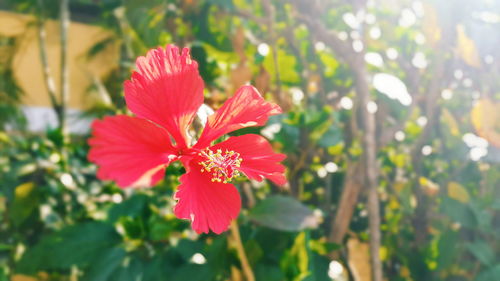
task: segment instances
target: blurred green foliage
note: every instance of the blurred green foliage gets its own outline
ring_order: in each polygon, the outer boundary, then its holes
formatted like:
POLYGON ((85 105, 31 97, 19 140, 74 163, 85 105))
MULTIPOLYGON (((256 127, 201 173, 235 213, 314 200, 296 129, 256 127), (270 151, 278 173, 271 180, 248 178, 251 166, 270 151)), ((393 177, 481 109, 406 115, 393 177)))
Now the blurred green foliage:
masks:
MULTIPOLYGON (((112 102, 95 105, 86 115, 99 117, 126 111, 122 93, 122 82, 129 77, 135 58, 151 48, 171 43, 190 47, 205 82, 207 103, 215 108, 242 84, 249 81, 270 99, 280 104, 287 113, 271 118, 266 128, 254 128, 235 133, 260 132, 271 140, 276 149, 287 154, 289 188, 281 191, 269 183, 238 183, 244 206, 239 221, 242 242, 256 280, 352 280, 369 269, 354 256, 367 260, 369 253, 357 251, 348 241, 367 243, 369 236, 364 190, 351 208, 355 210, 345 237, 340 244, 331 241, 332 224, 349 177, 364 177, 346 173, 361 157, 359 110, 352 67, 346 62, 349 58, 318 38, 319 31, 308 25, 308 11, 319 1, 264 1, 218 0, 160 1, 74 0, 70 5, 73 19, 101 26, 113 32, 115 37, 100 42, 87 54, 92 57, 110 43, 120 41, 120 66, 101 84, 112 102), (344 274, 332 274, 332 259, 343 264, 344 274)), ((500 6, 490 1, 381 1, 380 5, 367 1, 363 15, 355 12, 356 5, 366 1, 324 1, 321 13, 315 17, 332 35, 352 44, 364 37, 363 52, 381 57, 383 64, 366 62, 369 74, 390 73, 404 82, 413 101, 410 106, 405 106, 376 87, 371 88, 372 99, 377 105, 379 193, 381 202, 382 238, 381 258, 387 280, 497 281, 500 275, 500 149, 490 144, 486 157, 471 160, 472 152, 482 148, 466 144, 464 135, 476 132, 478 125, 471 123, 470 113, 477 99, 499 100, 499 48, 498 21, 500 6), (497 22, 482 20, 480 14, 487 11, 496 16, 497 22), (363 30, 352 27, 363 17, 363 30)), ((160 185, 149 189, 123 190, 111 183, 95 179, 96 167, 87 161, 86 136, 73 136, 68 144, 63 141, 60 132, 50 129, 41 134, 26 132, 21 125, 0 134, 0 280, 84 280, 88 281, 217 280, 244 280, 241 261, 232 235, 195 235, 187 222, 176 219, 172 212, 173 198, 181 170, 179 165, 171 165, 160 185)), ((10 59, 2 55, 0 67, 0 125, 22 123, 20 104, 21 91, 12 75, 10 59)), ((5 1, 4 6, 10 10, 57 18, 57 1, 46 1, 41 8, 33 1, 5 1)), ((2 54, 15 54, 15 38, 0 38, 2 54)))

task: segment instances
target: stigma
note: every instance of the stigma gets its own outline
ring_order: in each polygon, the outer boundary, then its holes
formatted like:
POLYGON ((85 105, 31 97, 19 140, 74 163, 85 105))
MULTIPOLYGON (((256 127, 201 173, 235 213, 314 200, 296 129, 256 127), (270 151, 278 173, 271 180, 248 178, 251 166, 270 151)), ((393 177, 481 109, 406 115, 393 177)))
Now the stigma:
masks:
POLYGON ((240 175, 239 171, 236 169, 240 167, 242 160, 240 154, 231 150, 229 151, 227 150, 223 151, 219 149, 215 152, 207 148, 205 150, 201 151, 198 155, 202 157, 204 160, 198 163, 202 166, 201 172, 206 172, 211 174, 211 182, 217 182, 228 183, 235 177, 240 175))

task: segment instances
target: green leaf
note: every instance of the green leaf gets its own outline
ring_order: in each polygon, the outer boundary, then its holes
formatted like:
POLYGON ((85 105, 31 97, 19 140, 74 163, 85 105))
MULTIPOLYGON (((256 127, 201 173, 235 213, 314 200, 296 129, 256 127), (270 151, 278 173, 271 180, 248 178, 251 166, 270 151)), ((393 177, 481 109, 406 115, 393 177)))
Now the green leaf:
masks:
POLYGON ((221 272, 228 268, 228 263, 229 265, 227 248, 228 250, 227 241, 227 236, 217 236, 213 241, 207 249, 205 253, 207 264, 213 272, 221 272))
POLYGON ((33 173, 36 171, 37 167, 35 163, 30 162, 28 163, 27 163, 18 168, 17 172, 17 176, 20 177, 28 175, 33 173))
POLYGON ((173 273, 172 262, 168 260, 162 256, 157 255, 153 260, 148 262, 144 264, 144 270, 143 281, 151 280, 164 280, 165 276, 169 276, 173 273))
POLYGON ((149 236, 151 240, 156 241, 160 241, 166 239, 170 236, 170 234, 175 228, 178 224, 178 221, 174 220, 166 220, 166 219, 159 216, 152 216, 149 221, 148 223, 149 229, 149 236))
POLYGON ((281 260, 281 267, 286 273, 289 280, 311 280, 313 274, 310 270, 310 265, 312 264, 310 258, 311 251, 308 247, 309 241, 309 236, 306 232, 302 232, 296 236, 292 246, 289 250, 286 251, 281 260))
POLYGON ((8 244, 2 243, 0 243, 0 251, 10 250, 14 247, 13 246, 8 244))
POLYGON ((121 217, 131 217, 133 218, 139 216, 143 212, 148 200, 148 196, 141 194, 137 194, 119 204, 113 206, 109 211, 108 220, 111 222, 115 222, 121 217))
POLYGON ((457 243, 458 239, 458 232, 452 230, 448 230, 442 234, 439 238, 437 246, 438 248, 438 252, 439 256, 437 257, 438 269, 444 269, 453 264, 457 256, 458 247, 459 243, 457 243))
POLYGON ((306 228, 316 228, 319 224, 319 220, 310 209, 292 197, 288 197, 279 195, 271 196, 258 203, 249 213, 249 218, 255 222, 264 226, 283 231, 299 231, 306 228))
MULTIPOLYGON (((299 75, 296 69, 297 65, 297 60, 295 56, 288 54, 285 50, 278 48, 276 56, 277 56, 278 66, 287 66, 279 68, 281 81, 284 83, 296 83, 300 81, 299 75)), ((276 71, 274 60, 274 55, 271 53, 265 57, 264 62, 265 69, 269 70, 274 80, 276 71)))
POLYGON ((138 259, 136 258, 130 257, 130 259, 125 262, 122 266, 118 268, 116 272, 112 275, 114 277, 110 280, 117 281, 141 281, 142 279, 143 266, 142 262, 138 259))
POLYGON ((11 207, 10 218, 14 224, 14 225, 18 226, 22 224, 31 214, 38 206, 38 197, 36 188, 34 182, 28 182, 20 185, 15 188, 14 196, 15 195, 13 203, 11 207))
POLYGON ((244 248, 247 255, 248 259, 251 264, 257 264, 259 260, 263 257, 264 253, 263 249, 261 247, 258 243, 257 241, 252 239, 245 242, 244 248))
POLYGON ((119 219, 119 222, 124 229, 127 237, 133 239, 141 239, 145 237, 146 235, 146 231, 144 223, 141 217, 134 218, 130 217, 123 217, 119 219))
POLYGON ((82 281, 106 281, 121 264, 126 253, 124 249, 116 247, 118 248, 111 248, 106 250, 99 258, 94 261, 85 275, 82 281))
POLYGON ((313 266, 312 271, 313 269, 313 274, 310 276, 313 276, 315 281, 329 281, 332 279, 328 276, 329 266, 329 265, 331 261, 328 257, 319 255, 315 253, 312 253, 313 263, 312 261, 313 266))
POLYGON ((500 264, 495 265, 495 266, 488 269, 487 269, 479 274, 475 280, 476 281, 496 281, 500 275, 500 264))
POLYGON ((476 217, 471 209, 466 205, 460 202, 450 198, 443 198, 441 205, 442 212, 450 217, 453 221, 457 222, 466 227, 473 228, 477 227, 478 222, 476 217))
POLYGON ((342 248, 342 245, 334 243, 318 240, 311 239, 309 243, 309 246, 312 251, 317 253, 321 255, 326 255, 331 252, 335 250, 338 250, 342 248))
POLYGON ((191 264, 187 264, 182 266, 175 272, 173 278, 170 280, 177 281, 187 281, 185 280, 194 281, 201 281, 212 280, 213 273, 209 266, 205 265, 191 264))
POLYGON ((460 184, 456 182, 453 181, 448 184, 448 196, 453 199, 454 199, 463 203, 465 203, 469 202, 470 198, 470 197, 469 193, 465 187, 460 184))
POLYGON ((487 266, 491 266, 495 260, 495 254, 492 248, 489 244, 482 240, 479 240, 474 242, 466 244, 466 247, 471 253, 473 255, 483 264, 487 266))
POLYGON ((255 267, 255 274, 256 280, 276 281, 280 281, 285 280, 283 272, 279 266, 275 265, 271 265, 260 263, 255 267))
POLYGON ((202 251, 203 247, 203 243, 200 241, 196 241, 184 239, 180 241, 179 242, 175 248, 185 261, 189 261, 189 260, 194 254, 202 251))
POLYGON ((335 126, 331 126, 325 134, 319 139, 318 144, 319 146, 324 147, 329 147, 334 146, 342 142, 343 141, 341 129, 335 126))
POLYGON ((28 249, 22 258, 17 269, 20 273, 34 273, 42 270, 53 269, 68 269, 73 265, 83 267, 94 263, 96 259, 103 255, 107 249, 120 242, 120 237, 116 232, 113 226, 99 222, 87 222, 68 227, 58 232, 53 233, 42 238, 41 241, 32 248, 28 249))

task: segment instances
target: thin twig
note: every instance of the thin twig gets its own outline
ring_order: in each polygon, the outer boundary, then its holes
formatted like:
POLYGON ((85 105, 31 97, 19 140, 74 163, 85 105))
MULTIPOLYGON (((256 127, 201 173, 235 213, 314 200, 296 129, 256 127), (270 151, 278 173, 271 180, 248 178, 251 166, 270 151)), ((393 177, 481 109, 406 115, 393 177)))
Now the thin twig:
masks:
POLYGON ((242 242, 239 230, 239 227, 236 219, 231 222, 231 235, 235 243, 236 250, 241 263, 241 264, 245 278, 248 281, 255 281, 254 273, 253 272, 249 262, 243 245, 242 242))
POLYGON ((282 85, 280 72, 280 68, 278 60, 278 51, 277 44, 276 31, 274 22, 275 14, 275 9, 270 0, 263 0, 263 7, 266 15, 267 25, 269 32, 269 42, 271 46, 272 56, 274 67, 275 72, 276 88, 276 92, 279 104, 284 104, 284 99, 282 91, 282 85))
POLYGON ((247 199, 247 205, 250 209, 251 208, 255 205, 256 202, 255 197, 253 193, 251 184, 249 182, 245 182, 243 183, 242 184, 242 189, 247 199))
POLYGON ((234 11, 235 14, 243 18, 245 18, 260 24, 264 24, 263 25, 267 24, 267 23, 266 19, 259 17, 255 16, 254 13, 244 10, 238 9, 234 11))

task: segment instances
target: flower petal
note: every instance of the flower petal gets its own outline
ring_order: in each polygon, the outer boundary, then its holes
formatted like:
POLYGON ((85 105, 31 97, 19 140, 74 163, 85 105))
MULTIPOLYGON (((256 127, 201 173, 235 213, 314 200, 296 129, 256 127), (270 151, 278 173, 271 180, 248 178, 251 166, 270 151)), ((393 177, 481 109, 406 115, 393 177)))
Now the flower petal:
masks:
POLYGON ((249 178, 259 181, 262 181, 264 177, 272 181, 276 184, 281 186, 287 183, 285 175, 284 176, 285 168, 280 162, 287 157, 283 154, 274 153, 274 152, 269 142, 263 136, 252 134, 249 134, 240 136, 231 137, 225 141, 215 145, 211 148, 214 152, 218 149, 238 152, 242 160, 241 165, 238 169, 249 178))
POLYGON ((282 113, 280 106, 265 101, 254 86, 247 85, 239 88, 235 95, 226 101, 222 107, 214 114, 210 116, 203 132, 196 146, 200 148, 208 146, 212 141, 229 132, 246 127, 255 126, 263 126, 267 121, 269 116, 282 113))
POLYGON ((198 72, 198 64, 190 58, 189 49, 185 48, 179 54, 179 49, 172 45, 167 45, 166 49, 159 48, 149 51, 145 57, 139 57, 136 62, 137 71, 132 74, 132 79, 124 82, 125 97, 128 108, 139 117, 150 120, 166 128, 175 140, 178 146, 182 148, 189 145, 190 139, 187 130, 203 100, 203 81, 198 72))
POLYGON ((115 180, 120 187, 152 186, 163 177, 164 168, 175 158, 175 151, 170 142, 170 138, 166 130, 149 121, 141 118, 119 115, 95 121, 92 126, 93 130, 92 135, 88 142, 90 146, 90 150, 88 156, 89 160, 97 164, 99 168, 97 175, 100 179, 107 180, 115 180))
POLYGON ((227 230, 231 221, 237 218, 241 207, 241 200, 237 189, 231 184, 227 184, 216 182, 212 182, 208 174, 201 172, 201 166, 192 160, 186 174, 182 175, 180 179, 181 183, 177 192, 175 193, 174 198, 178 200, 177 204, 174 208, 174 212, 177 217, 183 219, 189 219, 192 223, 192 228, 198 233, 207 233, 211 230, 215 233, 219 234, 227 230))

